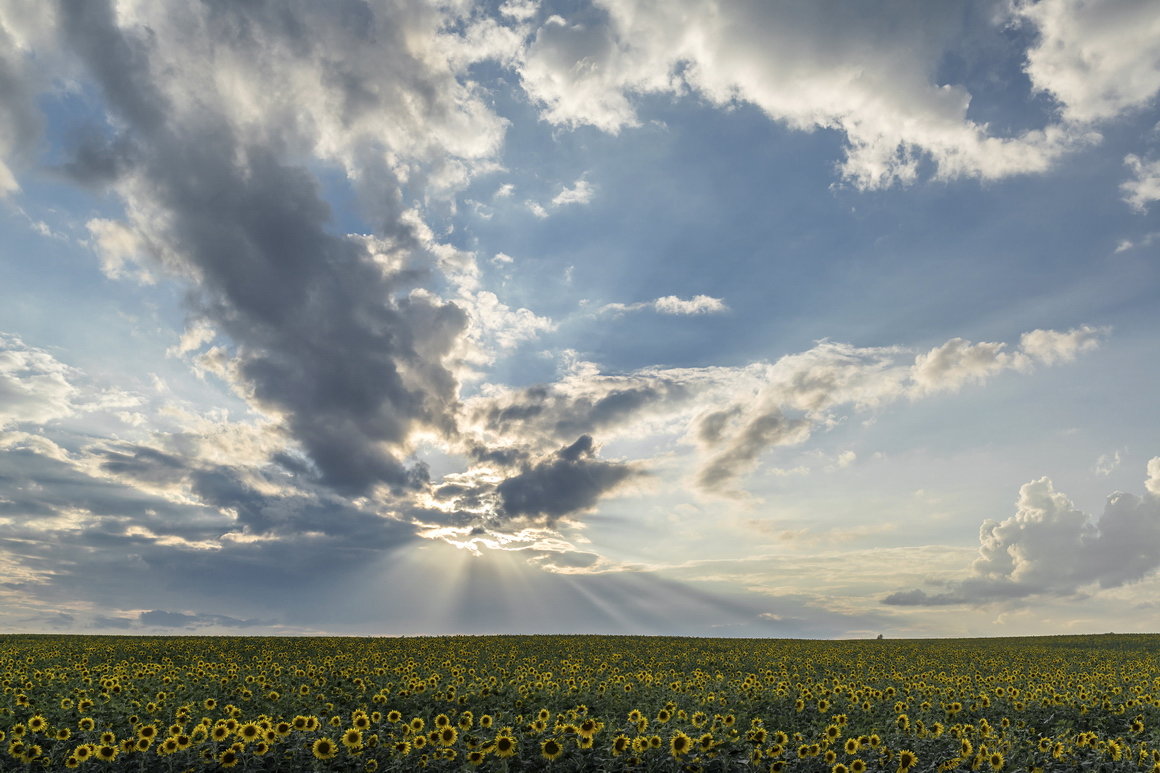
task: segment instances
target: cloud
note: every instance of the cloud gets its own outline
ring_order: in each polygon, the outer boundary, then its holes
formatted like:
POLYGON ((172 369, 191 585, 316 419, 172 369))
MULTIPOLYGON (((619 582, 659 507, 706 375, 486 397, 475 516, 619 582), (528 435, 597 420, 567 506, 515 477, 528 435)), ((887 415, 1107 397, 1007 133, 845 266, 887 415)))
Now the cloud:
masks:
POLYGON ((959 390, 968 383, 981 383, 1005 371, 1029 372, 1035 367, 1062 364, 1097 346, 1108 329, 1083 326, 1068 331, 1036 330, 1023 334, 1016 349, 1000 342, 971 342, 956 338, 918 354, 904 347, 860 347, 823 340, 807 351, 784 356, 772 363, 758 362, 739 368, 644 369, 628 374, 605 375, 592 363, 573 362, 570 371, 554 383, 514 389, 492 387, 465 402, 462 428, 482 448, 510 446, 528 448, 542 453, 581 434, 610 437, 670 436, 682 439, 699 450, 694 483, 704 491, 736 496, 735 484, 772 448, 803 444, 816 432, 840 422, 843 412, 871 410, 900 399, 916 400, 959 390))
POLYGON ((571 187, 565 187, 553 198, 551 202, 554 207, 559 207, 572 204, 586 204, 590 202, 595 192, 594 188, 586 179, 582 178, 576 181, 571 187))
POLYGON ((561 517, 593 507, 602 495, 607 494, 636 473, 628 464, 595 460, 596 449, 590 435, 582 435, 572 444, 560 449, 551 457, 526 466, 518 475, 506 479, 496 487, 504 512, 510 516, 544 517, 550 525, 561 517))
POLYGON ((486 394, 466 401, 464 429, 478 438, 478 446, 492 449, 514 444, 543 452, 579 436, 621 430, 635 421, 656 412, 670 413, 692 394, 692 387, 677 374, 663 372, 613 376, 606 376, 582 369, 552 384, 542 384, 520 389, 490 389, 486 394))
POLYGON ((610 313, 615 314, 650 309, 662 314, 671 315, 694 315, 722 313, 728 311, 728 307, 722 299, 700 294, 688 299, 683 299, 673 295, 661 297, 651 301, 639 302, 631 304, 615 303, 606 304, 597 309, 596 313, 601 314, 610 313))
MULTIPOLYGON (((563 186, 559 192, 546 204, 532 200, 526 200, 525 205, 534 216, 541 219, 546 219, 556 210, 569 205, 584 205, 590 203, 595 193, 595 187, 583 176, 574 182, 572 186, 563 186)), ((504 186, 496 195, 510 196, 512 189, 508 186, 504 186)))
POLYGON ((640 124, 632 101, 640 94, 693 92, 719 106, 748 101, 774 119, 800 131, 839 130, 847 141, 840 175, 858 188, 878 188, 917 179, 921 161, 930 160, 937 178, 973 177, 991 179, 1045 170, 1066 150, 1095 136, 1055 124, 1009 137, 998 136, 966 116, 972 95, 962 86, 934 80, 940 59, 964 33, 964 16, 941 6, 914 3, 904 11, 886 14, 838 2, 812 3, 808 9, 750 2, 717 5, 697 0, 657 3, 640 0, 606 0, 544 21, 518 60, 522 87, 539 103, 544 119, 563 126, 591 125, 610 133, 640 124), (839 15, 847 22, 841 25, 829 23, 839 15))
POLYGON ((150 610, 139 613, 137 621, 141 626, 152 628, 184 628, 188 629, 204 627, 223 627, 230 628, 257 627, 261 625, 261 621, 253 619, 243 620, 223 615, 176 612, 161 610, 150 610))
MULTIPOLYGON (((441 33, 447 19, 415 3, 376 13, 352 3, 341 12, 308 5, 293 23, 258 6, 141 7, 116 15, 105 2, 65 7, 60 15, 61 41, 96 85, 136 151, 113 185, 125 204, 125 222, 93 221, 106 271, 123 274, 130 255, 143 247, 154 264, 190 283, 194 316, 232 342, 202 357, 260 409, 281 419, 330 487, 351 494, 367 493, 381 485, 395 491, 424 485, 425 470, 406 461, 414 432, 454 435, 458 384, 453 360, 469 325, 466 312, 421 287, 436 283, 439 270, 460 271, 396 202, 400 180, 437 192, 458 186, 476 168, 490 168, 504 125, 456 75, 467 63, 440 58, 441 44, 456 57, 455 43, 441 33), (368 202, 381 202, 380 238, 370 239, 334 235, 317 180, 296 161, 304 153, 342 164, 368 202), (266 88, 273 72, 295 89, 266 88)), ((526 336, 546 323, 519 310, 503 318, 508 338, 526 336)), ((497 303, 480 305, 489 320, 507 308, 497 303)))
POLYGON ((1081 511, 1045 477, 1024 484, 1020 489, 1015 515, 1002 521, 987 520, 980 526, 980 547, 969 577, 952 583, 947 591, 931 594, 919 589, 893 593, 882 600, 887 604, 907 606, 987 603, 994 601, 1020 599, 1036 595, 1074 595, 1093 585, 1105 589, 1137 582, 1160 568, 1160 489, 1156 484, 1160 463, 1159 457, 1148 461, 1147 493, 1141 497, 1118 492, 1108 497, 1103 514, 1096 521, 1081 511))
POLYGON ((122 409, 135 406, 140 402, 138 397, 116 389, 95 387, 77 370, 59 361, 47 351, 27 345, 20 337, 0 332, 0 430, 19 425, 41 425, 78 414, 106 409, 122 409))
POLYGON ((75 410, 73 403, 78 391, 70 381, 70 369, 45 351, 26 346, 18 337, 0 333, 0 428, 23 422, 41 424, 72 414, 75 410))
POLYGON ((1049 93, 1058 101, 1064 118, 1070 121, 1087 122, 1111 119, 1127 110, 1145 105, 1160 91, 1160 52, 1154 44, 1160 31, 1160 11, 1153 4, 1122 0, 1092 3, 1081 0, 1040 0, 1014 4, 1016 16, 1032 23, 1038 32, 1038 41, 1028 52, 1025 70, 1036 88, 1049 93))
POLYGON ((909 366, 900 356, 906 351, 898 348, 861 348, 824 341, 805 353, 785 356, 766 369, 764 381, 753 393, 703 412, 695 421, 695 439, 710 456, 697 475, 697 484, 707 491, 736 495, 731 486, 743 474, 753 468, 762 454, 772 447, 801 444, 817 430, 835 422, 833 411, 843 404, 866 410, 900 398, 918 399, 942 392, 956 392, 968 383, 981 383, 1006 370, 1028 371, 1036 364, 1052 365, 1073 360, 1078 353, 1095 347, 1108 329, 1085 326, 1068 331, 1035 330, 1021 336, 1019 349, 1009 353, 1005 343, 989 342, 972 343, 957 337, 916 356, 909 366))
POLYGON ((1123 161, 1131 169, 1133 176, 1121 184, 1120 189, 1123 194, 1123 200, 1129 204, 1133 210, 1142 213, 1146 212, 1150 203, 1154 201, 1160 200, 1160 159, 1146 162, 1134 154, 1128 154, 1123 161))
POLYGON ((36 90, 46 85, 46 73, 32 63, 30 54, 34 41, 40 36, 38 28, 43 22, 36 12, 29 13, 27 9, 8 8, 0 10, 0 199, 21 190, 16 173, 33 151, 43 132, 43 119, 36 103, 36 90))

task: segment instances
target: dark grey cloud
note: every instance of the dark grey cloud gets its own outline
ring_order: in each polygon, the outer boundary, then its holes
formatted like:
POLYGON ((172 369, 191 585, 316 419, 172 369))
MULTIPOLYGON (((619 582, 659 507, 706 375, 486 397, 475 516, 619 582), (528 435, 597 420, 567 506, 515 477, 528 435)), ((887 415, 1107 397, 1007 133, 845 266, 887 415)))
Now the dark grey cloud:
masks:
MULTIPOLYGON (((453 435, 458 383, 444 363, 466 325, 465 312, 428 294, 408 294, 426 275, 417 260, 389 269, 374 260, 364 242, 330 233, 330 214, 312 174, 281 159, 276 142, 255 142, 241 136, 213 109, 174 121, 168 99, 156 85, 156 43, 147 30, 119 28, 108 2, 61 5, 63 37, 102 90, 110 111, 126 124, 126 134, 133 147, 129 205, 149 210, 136 225, 147 232, 147 243, 177 271, 196 280, 189 297, 192 310, 233 339, 236 377, 257 403, 284 416, 287 428, 315 464, 324 483, 346 494, 364 494, 380 483, 399 491, 423 486, 427 471, 404 460, 407 435, 418 425, 453 435)), ((261 7, 214 7, 212 20, 243 40, 259 24, 265 35, 285 34, 286 42, 309 45, 310 32, 290 15, 261 7)), ((402 253, 419 251, 410 229, 397 220, 388 225, 392 241, 402 253)))
POLYGON ((936 592, 914 589, 892 593, 884 598, 882 603, 898 606, 924 606, 984 603, 1020 599, 1036 595, 1069 596, 1080 594, 1088 587, 1113 588, 1139 581, 1160 568, 1160 496, 1153 492, 1154 482, 1149 480, 1149 492, 1142 497, 1118 492, 1109 497, 1098 522, 1079 510, 1044 477, 1021 486, 1016 515, 1001 522, 989 520, 981 525, 979 556, 972 565, 972 575, 936 592))
POLYGON ((140 445, 131 445, 120 448, 106 448, 97 450, 96 455, 101 458, 100 467, 103 471, 119 476, 124 476, 138 482, 162 485, 171 485, 184 479, 188 473, 188 467, 185 461, 173 455, 154 448, 140 445))
POLYGON ((637 377, 610 378, 578 386, 569 384, 537 385, 517 390, 496 399, 476 402, 469 412, 469 418, 489 431, 532 438, 545 438, 557 442, 617 426, 654 408, 671 410, 674 405, 692 396, 693 390, 676 378, 665 378, 644 375, 637 377))
POLYGON ((497 490, 505 513, 510 516, 544 517, 550 524, 563 516, 593 507, 601 497, 638 473, 632 466, 623 463, 599 461, 595 458, 596 448, 590 435, 583 435, 572 444, 560 449, 551 456, 525 468, 518 475, 508 478, 498 485, 497 490))
POLYGON ((101 615, 96 615, 91 619, 92 627, 98 629, 115 629, 126 630, 131 628, 133 624, 133 619, 125 617, 113 617, 101 615))
POLYGON ((8 186, 15 184, 15 179, 8 180, 7 175, 11 173, 6 162, 11 161, 17 164, 27 161, 43 131, 43 119, 35 101, 34 91, 30 87, 30 76, 16 51, 8 31, 0 24, 0 195, 6 194, 8 186))
MULTIPOLYGON (((8 587, 47 607, 75 610, 74 604, 91 605, 107 617, 121 618, 114 610, 169 609, 177 597, 182 607, 241 620, 283 618, 304 598, 324 601, 359 567, 374 565, 417 540, 412 526, 358 507, 324 488, 314 489, 289 482, 274 466, 268 471, 214 465, 139 445, 123 445, 68 459, 53 458, 22 447, 0 452, 0 495, 4 517, 0 527, 0 555, 13 568, 8 587)), ((93 622, 96 628, 109 628, 113 623, 93 622)))
POLYGON ((721 491, 752 466, 762 453, 772 446, 797 443, 809 435, 814 423, 804 418, 785 416, 780 410, 772 409, 746 417, 742 425, 725 441, 723 435, 726 424, 736 416, 736 412, 720 411, 710 413, 699 422, 696 433, 702 440, 714 443, 721 442, 724 446, 699 471, 696 479, 697 485, 706 490, 721 491))

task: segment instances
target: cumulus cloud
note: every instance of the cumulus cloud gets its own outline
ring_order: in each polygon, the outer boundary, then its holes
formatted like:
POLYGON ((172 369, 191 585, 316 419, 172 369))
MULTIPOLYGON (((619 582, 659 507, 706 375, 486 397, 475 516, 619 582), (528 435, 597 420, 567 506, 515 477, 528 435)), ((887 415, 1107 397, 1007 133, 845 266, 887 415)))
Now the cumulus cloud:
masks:
POLYGON ((1120 189, 1123 194, 1123 200, 1131 206, 1133 210, 1142 213, 1146 212, 1149 204, 1154 201, 1160 200, 1160 159, 1146 162, 1134 154, 1130 154, 1123 159, 1132 172, 1132 177, 1121 184, 1120 189))
POLYGON ((694 92, 722 107, 740 100, 754 104, 772 118, 799 130, 838 129, 847 138, 846 157, 840 166, 843 178, 863 189, 915 181, 922 160, 932 161, 937 178, 972 177, 990 179, 1044 170, 1069 147, 1093 137, 1056 124, 1010 137, 996 136, 966 116, 971 95, 961 86, 934 81, 939 59, 962 31, 963 17, 946 7, 915 3, 904 12, 885 14, 841 1, 810 4, 809 9, 749 2, 720 5, 697 0, 658 3, 641 0, 606 0, 545 20, 518 61, 523 87, 542 107, 542 115, 553 123, 569 126, 589 124, 611 133, 639 123, 632 99, 638 94, 694 92), (839 15, 849 23, 831 24, 839 15))
POLYGON ((1016 16, 1033 23, 1040 38, 1027 54, 1026 71, 1036 88, 1050 93, 1059 103, 1064 118, 1070 121, 1085 122, 1109 119, 1126 110, 1146 104, 1160 91, 1160 48, 1154 43, 1160 35, 1160 10, 1154 4, 1120 0, 1093 3, 1082 0, 1040 0, 1036 2, 1020 2, 1015 5, 1016 16))
MULTIPOLYGON (((420 288, 434 282, 434 270, 460 272, 397 201, 401 183, 437 192, 456 188, 476 169, 490 168, 504 125, 457 76, 468 63, 444 31, 449 18, 419 2, 376 11, 357 3, 302 7, 300 16, 282 16, 258 6, 137 6, 118 14, 105 2, 61 8, 59 41, 99 90, 133 150, 111 183, 125 204, 126 220, 89 223, 107 273, 121 276, 142 250, 154 264, 191 283, 194 314, 231 341, 211 359, 257 407, 283 420, 328 485, 348 493, 365 493, 380 485, 396 490, 424 485, 425 470, 406 461, 413 431, 453 434, 457 383, 453 360, 469 322, 462 308, 420 288), (332 234, 318 183, 299 161, 311 155, 340 164, 369 202, 381 203, 380 237, 372 240, 332 234), (272 76, 294 88, 268 89, 272 76)), ((505 317, 513 337, 543 324, 538 318, 515 312, 505 317)), ((476 44, 480 56, 501 56, 502 41, 476 44)), ((482 317, 497 318, 507 308, 483 298, 482 317)))
POLYGON ((1056 490, 1047 476, 1021 486, 1014 515, 1002 521, 987 520, 980 526, 979 549, 970 577, 953 583, 946 591, 931 593, 918 589, 897 592, 886 597, 883 603, 904 606, 984 603, 1042 594, 1071 596, 1089 587, 1112 588, 1139 581, 1160 568, 1160 486, 1156 486, 1160 465, 1160 456, 1148 462, 1147 492, 1142 497, 1120 492, 1109 495, 1102 515, 1096 520, 1076 508, 1069 498, 1056 490))

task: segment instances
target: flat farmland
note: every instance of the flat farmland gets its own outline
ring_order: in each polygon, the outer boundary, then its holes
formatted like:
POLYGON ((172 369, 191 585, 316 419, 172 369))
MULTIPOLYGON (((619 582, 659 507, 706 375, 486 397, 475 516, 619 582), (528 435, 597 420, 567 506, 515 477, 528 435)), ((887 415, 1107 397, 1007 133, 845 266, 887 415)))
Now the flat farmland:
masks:
POLYGON ((826 641, 586 636, 351 638, 0 636, 0 770, 185 771, 379 770, 728 771, 816 771, 828 773, 972 770, 1160 771, 1160 635, 1092 636, 941 640, 826 641))

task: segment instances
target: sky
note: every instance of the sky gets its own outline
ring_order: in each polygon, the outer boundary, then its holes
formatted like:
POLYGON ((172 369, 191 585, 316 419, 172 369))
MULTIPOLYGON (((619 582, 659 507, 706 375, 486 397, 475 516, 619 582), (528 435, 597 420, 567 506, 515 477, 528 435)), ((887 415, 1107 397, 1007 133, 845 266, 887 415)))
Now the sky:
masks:
POLYGON ((851 0, 336 0, 330 3, 121 0, 0 0, 0 632, 407 635, 505 633, 611 633, 828 638, 989 636, 1159 630, 1160 572, 1160 5, 1129 0, 915 0, 868 4, 851 0))

